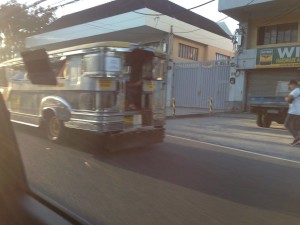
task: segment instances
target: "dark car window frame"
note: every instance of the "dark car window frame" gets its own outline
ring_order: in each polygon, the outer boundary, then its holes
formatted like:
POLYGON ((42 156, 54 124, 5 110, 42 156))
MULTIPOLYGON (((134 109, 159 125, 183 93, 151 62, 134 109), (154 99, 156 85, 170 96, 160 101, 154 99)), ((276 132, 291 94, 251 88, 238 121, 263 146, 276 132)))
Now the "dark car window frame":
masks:
POLYGON ((88 225, 89 223, 82 218, 55 203, 35 190, 31 190, 28 185, 22 160, 16 137, 14 131, 13 126, 10 120, 9 112, 6 107, 2 94, 0 92, 0 175, 0 194, 1 204, 0 223, 10 225, 38 224, 45 225, 56 224, 67 225, 71 224, 80 225, 88 225))

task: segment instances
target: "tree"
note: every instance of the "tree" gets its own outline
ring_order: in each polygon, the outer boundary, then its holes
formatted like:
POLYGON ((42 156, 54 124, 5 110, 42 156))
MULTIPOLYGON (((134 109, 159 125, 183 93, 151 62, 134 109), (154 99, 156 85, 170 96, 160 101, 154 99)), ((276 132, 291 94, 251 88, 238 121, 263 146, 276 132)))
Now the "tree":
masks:
POLYGON ((0 48, 0 62, 14 57, 20 52, 25 49, 25 38, 34 34, 38 32, 44 28, 55 20, 54 9, 40 7, 35 5, 28 6, 25 4, 20 4, 15 0, 11 0, 6 3, 1 5, 0 6, 0 33, 1 37, 0 39, 2 42, 0 48))

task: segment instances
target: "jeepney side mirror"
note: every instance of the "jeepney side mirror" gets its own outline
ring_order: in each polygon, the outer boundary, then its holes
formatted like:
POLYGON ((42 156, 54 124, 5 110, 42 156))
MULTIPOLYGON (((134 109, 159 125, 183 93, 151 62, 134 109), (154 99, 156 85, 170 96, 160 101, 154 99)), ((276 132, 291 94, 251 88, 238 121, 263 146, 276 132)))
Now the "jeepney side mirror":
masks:
POLYGON ((31 84, 44 85, 56 85, 57 83, 56 77, 50 65, 50 63, 48 55, 45 50, 46 49, 40 49, 36 50, 28 51, 21 53, 25 66, 25 68, 28 74, 28 79, 33 83, 31 84))

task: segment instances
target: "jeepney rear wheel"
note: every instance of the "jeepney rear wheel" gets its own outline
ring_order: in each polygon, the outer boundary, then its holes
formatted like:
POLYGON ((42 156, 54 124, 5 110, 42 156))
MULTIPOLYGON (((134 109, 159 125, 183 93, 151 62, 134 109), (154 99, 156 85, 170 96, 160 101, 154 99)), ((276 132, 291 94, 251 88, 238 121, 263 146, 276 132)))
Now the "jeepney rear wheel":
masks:
POLYGON ((46 126, 47 138, 52 141, 55 142, 59 143, 63 142, 66 135, 66 129, 62 120, 61 120, 53 113, 51 113, 46 119, 46 126))
POLYGON ((257 113, 256 116, 256 123, 258 127, 263 127, 262 114, 261 113, 257 113))
POLYGON ((270 118, 270 116, 266 115, 262 115, 262 124, 264 128, 270 128, 272 121, 270 118))

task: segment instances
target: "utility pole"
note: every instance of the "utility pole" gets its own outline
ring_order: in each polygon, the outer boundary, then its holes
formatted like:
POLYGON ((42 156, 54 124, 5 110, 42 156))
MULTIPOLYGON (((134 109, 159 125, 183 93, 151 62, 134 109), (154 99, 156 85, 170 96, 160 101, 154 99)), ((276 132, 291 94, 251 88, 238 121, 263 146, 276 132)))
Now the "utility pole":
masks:
POLYGON ((167 54, 167 91, 166 89, 167 94, 166 101, 166 105, 167 107, 171 107, 172 106, 173 92, 173 62, 172 58, 173 48, 173 39, 174 35, 173 30, 173 25, 171 25, 169 34, 168 35, 167 54))
POLYGON ((174 37, 173 29, 173 25, 171 25, 169 34, 168 35, 168 49, 167 56, 168 62, 170 61, 172 57, 171 58, 173 51, 173 35, 174 37))

